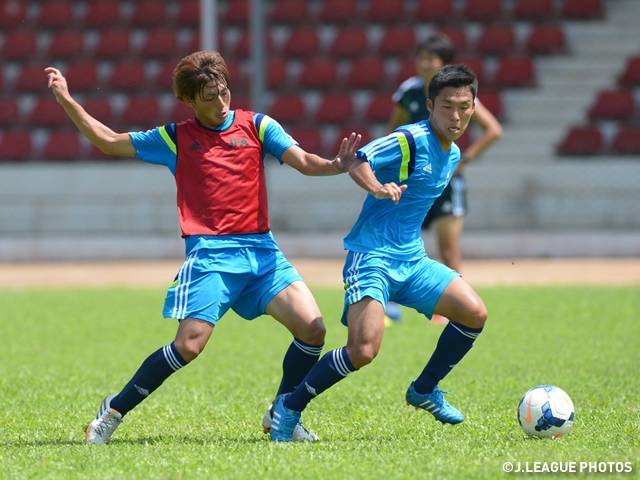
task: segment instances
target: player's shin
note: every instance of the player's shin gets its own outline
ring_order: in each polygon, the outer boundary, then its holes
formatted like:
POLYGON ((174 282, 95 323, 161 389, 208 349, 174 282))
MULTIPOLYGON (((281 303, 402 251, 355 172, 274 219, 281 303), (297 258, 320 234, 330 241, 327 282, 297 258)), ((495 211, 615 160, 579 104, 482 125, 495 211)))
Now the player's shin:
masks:
POLYGON ((482 328, 472 328, 464 326, 458 323, 450 322, 444 329, 438 341, 436 348, 427 364, 422 372, 415 382, 414 387, 416 392, 421 393, 431 393, 436 385, 459 363, 472 347, 475 340, 482 331, 482 328))
POLYGON ((349 358, 346 347, 342 347, 331 351, 325 354, 316 364, 302 382, 285 401, 285 406, 290 409, 301 413, 312 399, 343 379, 349 374, 356 371, 349 358))
POLYGON ((187 364, 172 341, 172 343, 161 348, 152 354, 145 360, 132 378, 119 394, 111 400, 111 407, 118 411, 123 416, 135 407, 154 391, 171 375, 187 364))

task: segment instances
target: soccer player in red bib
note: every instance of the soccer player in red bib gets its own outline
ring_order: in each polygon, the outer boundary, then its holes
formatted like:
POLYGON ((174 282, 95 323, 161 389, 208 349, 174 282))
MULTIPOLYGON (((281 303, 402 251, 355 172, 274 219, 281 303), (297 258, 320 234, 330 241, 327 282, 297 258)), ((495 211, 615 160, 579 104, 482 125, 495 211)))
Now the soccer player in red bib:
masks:
MULTIPOLYGON (((106 444, 125 415, 152 393, 171 375, 195 359, 204 349, 218 320, 231 308, 247 321, 268 313, 291 332, 293 340, 283 359, 283 376, 276 396, 293 391, 317 361, 324 345, 325 328, 320 311, 309 289, 279 249, 270 231, 264 164, 264 157, 269 154, 306 175, 332 175, 347 172, 354 159, 361 136, 353 134, 342 142, 338 155, 331 161, 302 150, 276 121, 264 114, 230 109, 231 94, 227 66, 218 52, 200 51, 183 58, 174 69, 174 90, 176 97, 194 110, 195 116, 187 120, 136 133, 116 133, 89 115, 70 95, 66 80, 58 69, 46 67, 49 88, 80 131, 106 154, 135 156, 144 161, 167 166, 176 179, 178 216, 186 248, 186 258, 167 294, 163 311, 165 317, 180 321, 174 341, 151 354, 121 391, 104 399, 96 416, 86 430, 87 444, 106 444)), ((295 440, 317 441, 317 437, 299 423, 294 430, 295 440)), ((263 417, 263 427, 268 433, 272 420, 271 406, 263 417)))

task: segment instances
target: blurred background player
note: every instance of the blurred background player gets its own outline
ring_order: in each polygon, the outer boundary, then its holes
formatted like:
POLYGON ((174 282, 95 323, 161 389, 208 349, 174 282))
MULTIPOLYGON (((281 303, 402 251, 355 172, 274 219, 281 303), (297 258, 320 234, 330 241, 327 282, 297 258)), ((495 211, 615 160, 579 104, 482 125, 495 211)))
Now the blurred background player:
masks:
MULTIPOLYGON (((461 159, 452 180, 428 212, 422 226, 425 231, 434 222, 441 260, 444 264, 461 274, 462 262, 459 245, 466 211, 466 185, 461 172, 467 164, 473 161, 490 145, 502 135, 502 127, 493 114, 476 98, 476 109, 470 121, 482 129, 482 134, 462 152, 461 159)), ((455 46, 449 37, 442 33, 434 33, 416 47, 416 69, 417 75, 408 79, 402 83, 392 97, 394 105, 389 122, 389 127, 391 131, 403 125, 415 123, 430 118, 426 105, 429 82, 440 68, 453 62, 455 55, 455 46)), ((386 311, 388 326, 393 321, 400 321, 402 317, 401 307, 394 303, 388 303, 386 311)), ((435 314, 431 323, 445 323, 447 319, 435 314)))
MULTIPOLYGON (((345 172, 354 160, 360 137, 353 134, 341 144, 339 156, 330 161, 302 150, 276 121, 262 114, 230 108, 231 97, 228 68, 218 52, 200 51, 184 57, 173 71, 173 87, 176 98, 193 109, 195 116, 181 122, 161 126, 145 132, 117 133, 88 114, 70 95, 65 78, 57 68, 47 67, 48 86, 76 126, 90 141, 107 154, 136 157, 146 162, 166 166, 176 178, 179 223, 185 240, 186 258, 166 296, 163 317, 177 319, 179 324, 174 341, 151 354, 119 393, 105 397, 95 418, 86 429, 86 444, 106 444, 125 416, 159 387, 170 376, 197 358, 204 349, 218 320, 231 308, 247 321, 268 313, 291 332, 293 340, 283 360, 283 375, 277 395, 292 391, 317 361, 322 349, 326 331, 320 311, 309 289, 279 249, 271 233, 263 159, 268 153, 306 175, 333 175, 345 172)), ((317 437, 299 424, 295 426, 294 440, 316 441, 317 437)), ((270 408, 263 419, 265 429, 271 425, 270 408)))

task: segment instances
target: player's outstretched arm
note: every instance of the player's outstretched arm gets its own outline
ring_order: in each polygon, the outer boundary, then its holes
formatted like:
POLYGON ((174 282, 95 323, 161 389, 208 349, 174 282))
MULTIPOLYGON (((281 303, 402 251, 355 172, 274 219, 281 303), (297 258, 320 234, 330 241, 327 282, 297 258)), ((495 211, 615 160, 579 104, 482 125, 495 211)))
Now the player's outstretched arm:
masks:
POLYGON ((106 154, 125 156, 134 156, 136 152, 130 137, 127 133, 117 133, 88 114, 71 96, 68 89, 67 82, 65 78, 58 69, 51 67, 45 69, 48 79, 48 87, 51 88, 57 100, 65 110, 67 114, 77 127, 86 137, 106 154))
POLYGON ((392 182, 385 184, 381 184, 376 177, 369 163, 363 159, 357 159, 350 168, 349 175, 359 186, 378 199, 390 199, 397 205, 403 193, 407 188, 407 185, 398 185, 392 182))
POLYGON ((362 136, 351 133, 350 138, 343 138, 338 155, 332 160, 325 159, 315 154, 309 153, 295 145, 287 149, 282 156, 282 161, 306 175, 313 176, 323 176, 334 175, 344 173, 349 170, 355 159, 357 150, 362 136))

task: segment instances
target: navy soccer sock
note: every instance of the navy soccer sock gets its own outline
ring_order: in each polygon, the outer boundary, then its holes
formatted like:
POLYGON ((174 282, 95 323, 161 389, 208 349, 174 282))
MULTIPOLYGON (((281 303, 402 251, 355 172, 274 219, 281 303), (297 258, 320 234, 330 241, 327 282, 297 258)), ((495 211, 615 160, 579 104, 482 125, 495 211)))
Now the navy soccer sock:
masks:
POLYGON ((307 344, 298 339, 294 338, 283 360, 283 377, 276 396, 286 393, 292 392, 302 381, 316 363, 320 357, 324 344, 317 346, 307 344))
POLYGON ((119 394, 111 400, 111 407, 118 411, 123 416, 134 408, 161 385, 168 377, 187 364, 172 341, 172 343, 161 348, 152 354, 145 360, 132 378, 119 394))
POLYGON ((443 331, 438 341, 436 348, 424 369, 414 384, 414 388, 417 393, 431 393, 436 385, 457 365, 472 347, 475 340, 482 331, 482 328, 477 329, 466 327, 457 323, 449 322, 443 331))
POLYGON ((284 405, 289 409, 300 412, 304 410, 310 401, 315 397, 343 379, 350 373, 356 371, 349 358, 345 347, 327 352, 315 365, 303 381, 304 383, 298 386, 292 394, 285 400, 284 405))

